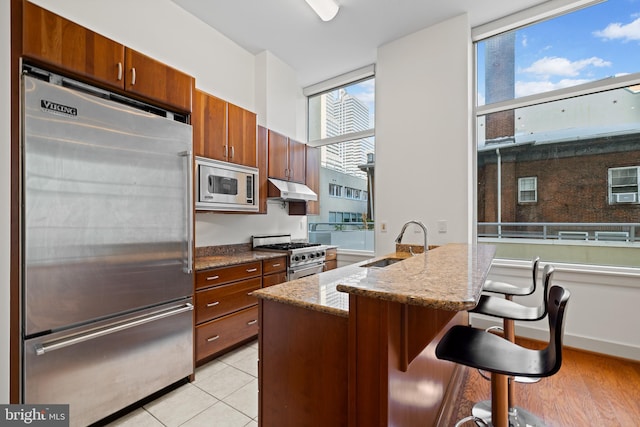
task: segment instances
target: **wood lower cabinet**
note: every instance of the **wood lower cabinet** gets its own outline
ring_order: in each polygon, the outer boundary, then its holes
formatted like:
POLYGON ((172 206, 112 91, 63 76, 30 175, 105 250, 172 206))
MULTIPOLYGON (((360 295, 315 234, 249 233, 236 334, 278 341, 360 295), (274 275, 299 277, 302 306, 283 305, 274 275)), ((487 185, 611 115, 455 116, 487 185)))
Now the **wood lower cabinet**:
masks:
POLYGON ((224 351, 255 336, 258 332, 257 315, 257 299, 249 294, 262 286, 262 261, 204 270, 196 273, 195 312, 196 329, 195 334, 195 347, 196 363, 204 362, 224 351))
POLYGON ((282 283, 286 281, 286 273, 287 257, 283 256, 283 257, 274 258, 274 259, 263 260, 263 279, 262 286, 265 287, 271 286, 282 283))
POLYGON ((156 60, 116 42, 36 5, 25 1, 23 5, 23 25, 22 56, 38 65, 85 80, 106 88, 115 89, 181 112, 191 112, 193 78, 156 60))
POLYGON ((208 360, 211 356, 222 352, 258 334, 258 310, 257 305, 250 307, 231 314, 196 326, 195 339, 196 361, 201 361, 208 360))
POLYGON ((325 255, 325 266, 324 271, 328 271, 337 268, 337 249, 335 248, 331 248, 326 250, 325 255))
POLYGON ((196 322, 197 324, 229 314, 240 309, 251 307, 256 304, 256 299, 248 294, 261 288, 261 278, 257 277, 225 285, 218 286, 197 292, 195 300, 196 312, 196 322))
POLYGON ((258 300, 249 294, 259 288, 286 282, 287 256, 278 257, 223 267, 201 270, 196 273, 195 294, 195 351, 196 363, 203 363, 247 340, 258 335, 258 300))

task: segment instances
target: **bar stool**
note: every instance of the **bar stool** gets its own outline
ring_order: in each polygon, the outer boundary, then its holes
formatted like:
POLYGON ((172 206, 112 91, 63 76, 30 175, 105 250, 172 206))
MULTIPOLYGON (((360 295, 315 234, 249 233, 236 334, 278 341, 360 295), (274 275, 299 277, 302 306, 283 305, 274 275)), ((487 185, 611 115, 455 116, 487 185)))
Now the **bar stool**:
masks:
MULTIPOLYGON (((467 326, 457 325, 450 328, 436 347, 436 356, 440 359, 491 372, 491 425, 496 427, 509 427, 507 384, 509 376, 519 376, 535 378, 549 377, 559 371, 562 363, 562 350, 564 323, 566 308, 571 292, 560 286, 551 286, 547 303, 549 331, 550 338, 548 344, 544 349, 536 350, 525 348, 486 331, 467 326)), ((482 425, 490 425, 484 420, 472 416, 463 419, 456 423, 456 427, 467 421, 473 420, 482 425)))
POLYGON ((509 296, 526 296, 535 292, 537 280, 538 270, 540 259, 539 257, 534 257, 531 262, 532 280, 531 284, 529 286, 523 287, 516 286, 512 284, 504 282, 490 280, 486 280, 483 287, 483 291, 487 292, 503 294, 509 296))
MULTIPOLYGON (((542 303, 536 307, 525 306, 511 300, 491 295, 481 295, 478 304, 470 312, 496 317, 503 319, 503 328, 505 332, 505 338, 511 342, 515 342, 514 321, 535 321, 543 319, 547 315, 548 293, 551 284, 554 271, 554 267, 548 264, 543 269, 543 280, 544 286, 542 303)), ((514 398, 513 382, 536 382, 541 378, 515 377, 508 380, 508 401, 510 424, 514 426, 518 425, 535 426, 543 424, 538 417, 524 409, 513 404, 514 398)), ((482 401, 475 404, 471 413, 475 416, 486 420, 491 418, 491 401, 482 401)))

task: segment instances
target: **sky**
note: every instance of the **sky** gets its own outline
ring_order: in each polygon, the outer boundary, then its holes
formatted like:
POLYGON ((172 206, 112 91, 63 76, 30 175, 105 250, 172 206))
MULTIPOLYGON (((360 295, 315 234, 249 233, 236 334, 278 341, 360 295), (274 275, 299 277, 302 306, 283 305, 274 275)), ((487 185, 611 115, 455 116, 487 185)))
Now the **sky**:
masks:
MULTIPOLYGON (((577 85, 591 81, 632 73, 640 72, 640 0, 609 0, 590 7, 540 23, 517 30, 515 43, 515 96, 519 97, 577 85)), ((478 105, 484 105, 484 43, 478 43, 478 105)))

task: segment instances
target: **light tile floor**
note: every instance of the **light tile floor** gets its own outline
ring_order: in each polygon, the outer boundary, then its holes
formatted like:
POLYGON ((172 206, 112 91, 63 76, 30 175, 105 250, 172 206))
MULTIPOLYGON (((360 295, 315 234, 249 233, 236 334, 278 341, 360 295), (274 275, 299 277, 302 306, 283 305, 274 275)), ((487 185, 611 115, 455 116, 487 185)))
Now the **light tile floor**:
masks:
POLYGON ((257 339, 196 369, 195 381, 186 384, 137 409, 109 424, 108 427, 201 427, 258 427, 258 387, 257 376, 258 346, 257 339))

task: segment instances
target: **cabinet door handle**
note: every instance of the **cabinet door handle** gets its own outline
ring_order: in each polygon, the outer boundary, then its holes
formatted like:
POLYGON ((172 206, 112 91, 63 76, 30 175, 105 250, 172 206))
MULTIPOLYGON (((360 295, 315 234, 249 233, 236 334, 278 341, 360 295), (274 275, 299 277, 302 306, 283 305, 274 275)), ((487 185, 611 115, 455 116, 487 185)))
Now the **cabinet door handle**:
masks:
POLYGON ((132 67, 131 72, 132 70, 132 78, 131 85, 135 85, 136 81, 136 71, 135 67, 132 67))
POLYGON ((214 302, 206 304, 207 307, 213 307, 219 304, 219 301, 215 301, 217 302, 214 302))
POLYGON ((220 336, 218 335, 211 337, 207 339, 207 342, 212 342, 220 338, 220 336))
POLYGON ((123 74, 123 66, 122 62, 118 62, 117 66, 118 66, 117 80, 120 81, 122 80, 123 74))
POLYGON ((219 276, 217 275, 215 276, 211 276, 206 278, 207 281, 212 280, 220 279, 219 278, 219 276))
POLYGON ((246 269, 246 272, 249 273, 256 272, 257 270, 257 268, 253 268, 251 269, 246 269))
POLYGON ((252 320, 248 322, 247 321, 247 325, 252 325, 257 323, 257 319, 253 319, 255 320, 252 320))
POLYGON ((225 144, 224 147, 224 157, 227 158, 228 158, 228 145, 225 144))
POLYGON ((234 146, 231 146, 231 157, 233 160, 235 153, 235 151, 234 146))

